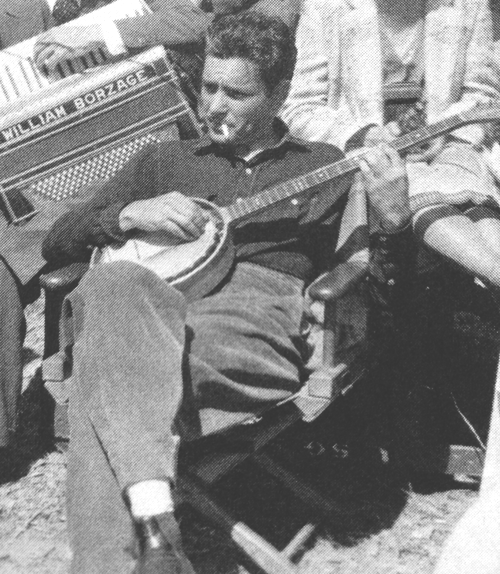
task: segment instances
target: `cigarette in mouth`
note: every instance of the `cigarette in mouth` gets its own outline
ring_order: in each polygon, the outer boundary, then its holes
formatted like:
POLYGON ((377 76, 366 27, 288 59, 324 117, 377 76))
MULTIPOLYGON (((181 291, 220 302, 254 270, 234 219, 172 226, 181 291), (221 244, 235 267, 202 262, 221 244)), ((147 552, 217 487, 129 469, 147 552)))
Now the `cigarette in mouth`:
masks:
POLYGON ((224 138, 226 141, 229 137, 229 129, 227 125, 226 124, 222 124, 221 126, 221 130, 224 138))

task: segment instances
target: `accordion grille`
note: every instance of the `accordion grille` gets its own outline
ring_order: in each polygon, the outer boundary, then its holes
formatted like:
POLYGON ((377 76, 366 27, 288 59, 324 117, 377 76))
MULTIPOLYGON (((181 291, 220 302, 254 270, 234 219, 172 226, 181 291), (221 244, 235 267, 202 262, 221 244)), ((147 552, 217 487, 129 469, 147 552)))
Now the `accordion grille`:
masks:
POLYGON ((29 191, 50 200, 58 201, 77 196, 80 188, 89 185, 98 180, 105 180, 116 174, 131 158, 135 154, 147 145, 167 140, 177 139, 175 126, 171 126, 171 130, 162 130, 161 132, 145 134, 112 149, 104 151, 89 159, 61 170, 56 173, 34 183, 27 187, 29 191))

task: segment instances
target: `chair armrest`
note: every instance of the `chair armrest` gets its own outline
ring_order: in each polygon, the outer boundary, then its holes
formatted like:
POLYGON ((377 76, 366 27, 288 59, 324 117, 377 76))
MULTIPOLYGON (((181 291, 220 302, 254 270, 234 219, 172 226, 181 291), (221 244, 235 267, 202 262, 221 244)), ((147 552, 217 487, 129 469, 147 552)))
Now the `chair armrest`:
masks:
POLYGON ((75 263, 55 270, 40 276, 40 286, 47 291, 57 291, 62 290, 69 291, 73 289, 87 271, 89 267, 88 263, 75 263))
POLYGON ((45 291, 45 339, 44 357, 46 358, 56 353, 59 349, 59 325, 63 303, 65 296, 73 290, 90 266, 86 263, 75 263, 47 273, 40 276, 39 284, 45 291))
POLYGON ((331 271, 320 277, 309 286, 308 293, 312 300, 328 302, 336 300, 342 297, 367 275, 367 266, 359 262, 345 262, 340 264, 331 271))

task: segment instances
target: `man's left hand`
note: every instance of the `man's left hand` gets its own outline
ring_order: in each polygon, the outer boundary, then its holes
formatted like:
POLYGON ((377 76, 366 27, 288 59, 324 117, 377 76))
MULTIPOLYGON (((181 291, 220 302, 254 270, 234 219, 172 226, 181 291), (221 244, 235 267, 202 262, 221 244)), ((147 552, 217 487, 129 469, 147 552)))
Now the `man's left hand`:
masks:
POLYGON ((395 232, 409 223, 411 215, 409 206, 408 189, 408 179, 405 164, 396 150, 387 144, 382 144, 376 147, 368 149, 359 160, 359 164, 368 198, 370 204, 377 214, 383 230, 389 233, 395 232))
POLYGON ((57 65, 66 60, 86 55, 92 50, 106 47, 106 45, 100 25, 78 26, 67 26, 54 28, 39 36, 34 48, 34 59, 38 68, 49 75, 53 73, 57 65))

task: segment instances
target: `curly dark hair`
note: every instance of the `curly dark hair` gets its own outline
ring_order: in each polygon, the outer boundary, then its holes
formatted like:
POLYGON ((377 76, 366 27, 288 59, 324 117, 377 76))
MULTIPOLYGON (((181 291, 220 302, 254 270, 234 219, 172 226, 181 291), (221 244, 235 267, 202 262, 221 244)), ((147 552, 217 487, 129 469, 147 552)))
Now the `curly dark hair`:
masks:
POLYGON ((286 24, 278 18, 271 18, 252 10, 234 15, 228 15, 215 19, 208 30, 206 38, 205 56, 209 55, 220 59, 239 58, 247 59, 257 64, 263 81, 270 94, 281 81, 291 79, 295 65, 297 52, 293 35, 286 24))

